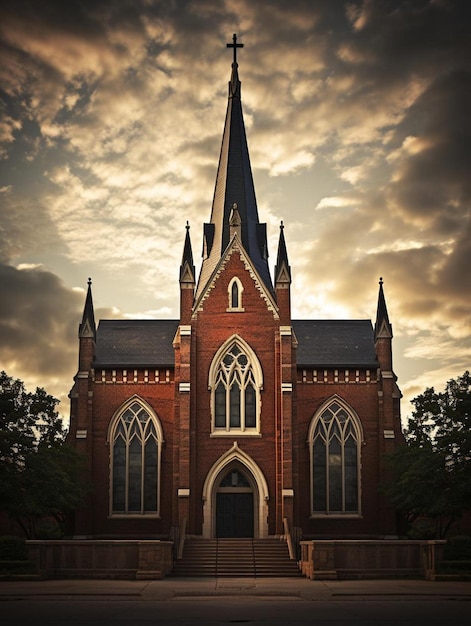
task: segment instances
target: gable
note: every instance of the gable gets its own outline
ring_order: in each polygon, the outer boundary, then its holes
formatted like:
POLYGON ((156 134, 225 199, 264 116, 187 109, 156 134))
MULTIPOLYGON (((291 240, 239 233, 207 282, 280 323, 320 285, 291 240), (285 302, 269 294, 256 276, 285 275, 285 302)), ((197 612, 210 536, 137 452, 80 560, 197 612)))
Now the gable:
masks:
POLYGON ((248 274, 253 282, 254 287, 258 292, 260 297, 265 303, 267 309, 271 311, 275 319, 279 318, 277 305, 270 291, 266 288, 250 258, 245 251, 237 235, 235 235, 220 260, 194 306, 194 315, 203 310, 205 302, 214 290, 219 279, 226 269, 233 256, 237 254, 242 262, 243 268, 248 274))

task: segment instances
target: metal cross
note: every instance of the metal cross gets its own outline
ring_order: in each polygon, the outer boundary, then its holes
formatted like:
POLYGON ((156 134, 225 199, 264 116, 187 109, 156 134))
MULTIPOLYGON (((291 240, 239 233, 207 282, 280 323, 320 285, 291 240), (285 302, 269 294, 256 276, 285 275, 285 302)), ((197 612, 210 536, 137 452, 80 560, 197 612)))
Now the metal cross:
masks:
POLYGON ((241 48, 244 47, 244 44, 237 43, 237 35, 233 33, 233 42, 232 44, 228 43, 226 44, 227 48, 233 48, 233 63, 236 64, 237 62, 237 48, 241 48))

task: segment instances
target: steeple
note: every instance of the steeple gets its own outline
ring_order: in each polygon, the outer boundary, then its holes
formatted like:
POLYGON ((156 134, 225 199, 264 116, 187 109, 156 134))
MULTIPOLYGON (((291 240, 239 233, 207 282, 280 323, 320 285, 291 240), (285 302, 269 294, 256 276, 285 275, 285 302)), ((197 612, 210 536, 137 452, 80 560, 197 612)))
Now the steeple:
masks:
POLYGON ((383 288, 383 280, 381 276, 379 283, 379 289, 377 310, 376 321, 374 331, 374 335, 375 341, 380 338, 387 338, 391 339, 393 336, 392 327, 389 321, 385 298, 383 288))
POLYGON ((94 309, 93 304, 91 286, 92 282, 90 277, 88 280, 88 287, 86 299, 81 323, 79 326, 79 332, 78 334, 79 338, 84 338, 91 337, 95 342, 96 338, 96 328, 94 314, 94 309))
POLYGON ((244 45, 237 43, 237 37, 234 33, 232 44, 227 44, 227 48, 233 48, 234 53, 231 76, 229 84, 228 103, 210 220, 209 224, 204 224, 203 243, 203 259, 196 292, 196 299, 200 295, 230 241, 231 235, 230 217, 233 205, 236 204, 240 218, 240 235, 242 244, 267 288, 273 293, 273 289, 268 264, 266 225, 259 222, 257 206, 241 103, 241 84, 238 74, 237 50, 244 45))

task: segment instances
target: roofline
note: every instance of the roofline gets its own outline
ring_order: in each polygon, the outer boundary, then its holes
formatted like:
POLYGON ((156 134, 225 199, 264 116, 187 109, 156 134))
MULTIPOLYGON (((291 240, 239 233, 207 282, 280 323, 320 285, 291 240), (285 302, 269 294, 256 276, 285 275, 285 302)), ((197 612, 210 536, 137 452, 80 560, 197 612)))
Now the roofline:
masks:
POLYGON ((123 363, 119 362, 115 363, 104 362, 104 363, 99 362, 95 362, 91 364, 93 368, 100 368, 104 369, 111 368, 124 368, 129 369, 136 368, 160 368, 165 367, 171 369, 175 369, 175 364, 173 361, 171 364, 163 363, 135 363, 129 362, 123 363))
POLYGON ((298 368, 305 367, 310 366, 308 367, 324 368, 328 369, 333 368, 346 368, 357 369, 359 368, 376 369, 379 367, 379 362, 361 363, 329 363, 329 364, 314 362, 303 363, 301 362, 296 362, 296 367, 298 368))

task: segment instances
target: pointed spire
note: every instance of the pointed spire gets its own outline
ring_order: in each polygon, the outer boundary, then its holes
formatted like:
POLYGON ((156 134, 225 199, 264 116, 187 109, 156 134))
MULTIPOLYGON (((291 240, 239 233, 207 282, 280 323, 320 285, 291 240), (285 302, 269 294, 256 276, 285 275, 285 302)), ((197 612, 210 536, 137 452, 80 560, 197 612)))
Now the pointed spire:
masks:
POLYGON ((193 258, 190 234, 189 235, 190 228, 188 220, 186 226, 186 233, 184 247, 180 269, 180 282, 190 283, 195 284, 195 267, 193 262, 193 258))
POLYGON ((238 74, 237 50, 244 45, 237 43, 237 36, 233 35, 233 43, 226 45, 234 50, 234 58, 229 85, 229 95, 217 176, 211 214, 210 223, 204 225, 203 246, 203 259, 196 294, 197 298, 204 289, 230 241, 231 234, 230 217, 233 205, 237 204, 241 222, 241 242, 267 288, 273 293, 268 261, 266 234, 266 224, 260 224, 242 110, 240 82, 238 74))
POLYGON ((283 221, 281 221, 280 228, 280 233, 277 257, 277 260, 275 268, 275 284, 284 283, 291 283, 291 269, 288 260, 286 245, 284 234, 284 226, 283 221))
POLYGON ((91 337, 96 341, 96 328, 94 315, 94 311, 91 287, 92 283, 91 277, 88 280, 88 287, 86 299, 83 314, 82 321, 79 327, 79 337, 91 337))
POLYGON ((383 288, 383 278, 380 276, 379 285, 379 289, 377 311, 376 321, 374 331, 375 342, 378 338, 393 338, 392 327, 389 321, 388 313, 383 288))

